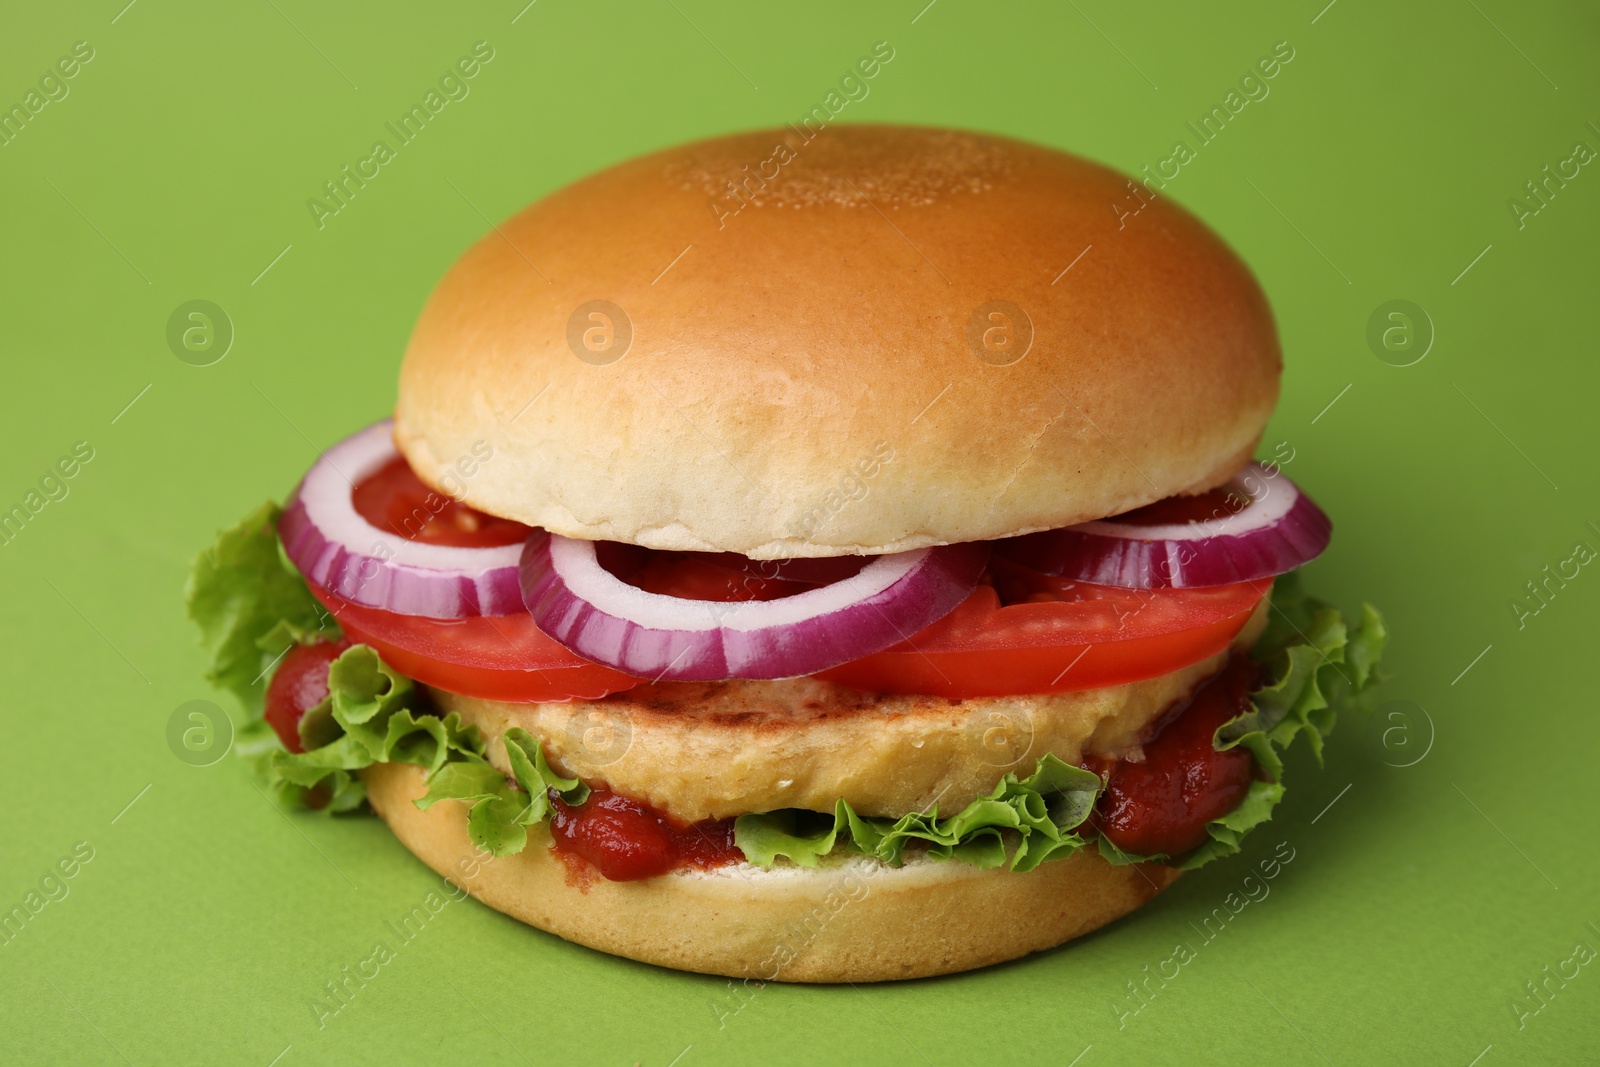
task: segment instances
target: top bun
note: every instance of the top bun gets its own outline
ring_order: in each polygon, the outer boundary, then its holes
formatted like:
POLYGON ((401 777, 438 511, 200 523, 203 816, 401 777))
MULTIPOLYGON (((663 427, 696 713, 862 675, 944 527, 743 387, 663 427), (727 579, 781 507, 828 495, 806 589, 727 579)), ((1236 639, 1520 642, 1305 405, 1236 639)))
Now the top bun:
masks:
POLYGON ((708 140, 622 163, 555 192, 494 229, 454 264, 426 304, 402 365, 395 424, 396 442, 421 479, 479 509, 572 537, 623 541, 660 549, 731 551, 759 558, 875 553, 1020 534, 1113 515, 1167 496, 1219 486, 1247 461, 1276 401, 1281 358, 1270 310, 1251 273, 1214 233, 1169 200, 1109 169, 1054 150, 981 134, 894 126, 858 125, 776 130, 708 140))

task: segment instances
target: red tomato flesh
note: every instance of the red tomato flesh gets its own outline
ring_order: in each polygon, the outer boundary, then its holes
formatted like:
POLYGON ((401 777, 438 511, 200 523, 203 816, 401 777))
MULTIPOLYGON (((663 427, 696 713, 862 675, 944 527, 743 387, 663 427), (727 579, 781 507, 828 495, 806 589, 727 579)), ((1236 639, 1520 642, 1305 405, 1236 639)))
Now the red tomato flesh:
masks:
MULTIPOLYGON (((308 581, 311 592, 327 607, 351 640, 372 646, 393 669, 427 685, 468 696, 511 702, 559 701, 597 698, 638 685, 641 680, 573 655, 538 629, 527 614, 445 620, 406 615, 356 604, 308 581)), ((403 538, 459 547, 497 547, 522 542, 532 530, 522 524, 482 513, 422 484, 403 458, 398 456, 354 486, 352 499, 356 511, 371 524, 403 538)))
POLYGON ((733 553, 718 553, 652 550, 614 542, 602 542, 596 552, 602 566, 620 579, 644 591, 686 599, 723 602, 764 601, 786 597, 853 576, 869 561, 865 556, 783 560, 756 560, 733 553))
POLYGON ((1213 739, 1218 727, 1250 709, 1250 692, 1257 683, 1258 669, 1246 656, 1235 656, 1221 672, 1201 685, 1189 699, 1170 712, 1151 740, 1144 743, 1144 762, 1116 761, 1111 768, 1093 820, 1100 832, 1118 847, 1133 854, 1180 856, 1206 841, 1206 824, 1234 810, 1243 799, 1257 770, 1253 755, 1242 747, 1217 752, 1213 739))
POLYGON ((1121 524, 1146 526, 1217 521, 1240 511, 1250 503, 1249 497, 1237 489, 1223 487, 1191 496, 1175 496, 1166 498, 1107 520, 1121 524))
MULTIPOLYGON (((956 698, 1063 692, 1115 685, 1168 673, 1223 651, 1257 606, 1268 582, 1197 589, 1130 590, 1048 577, 997 557, 984 583, 945 618, 888 650, 821 673, 822 678, 868 691, 928 694, 956 698)), ((630 688, 641 680, 573 655, 537 629, 527 614, 447 620, 408 616, 355 605, 313 585, 312 590, 353 638, 373 646, 395 669, 432 686, 471 696, 515 702, 591 699, 630 688)), ((601 542, 599 560, 610 572, 646 591, 699 600, 774 600, 849 577, 866 564, 863 556, 761 562, 730 553, 669 552, 601 542)), ((528 535, 528 527, 475 511, 425 486, 399 456, 355 487, 355 506, 368 521, 402 536, 455 545, 508 545, 528 535)), ((1118 518, 1134 522, 1188 521, 1236 510, 1240 503, 1225 489, 1197 496, 1161 501, 1118 518)))
POLYGON ((553 815, 550 825, 556 851, 588 861, 609 881, 627 881, 652 877, 682 866, 706 869, 744 861, 744 856, 734 843, 732 819, 710 820, 692 824, 684 824, 637 800, 597 788, 582 805, 568 805, 552 792, 553 815))
POLYGON ((415 474, 402 456, 397 456, 354 486, 352 500, 355 510, 373 526, 407 539, 455 547, 498 547, 523 542, 532 531, 523 524, 477 511, 425 485, 415 474))
POLYGON ((927 694, 953 698, 1065 692, 1117 685, 1169 673, 1224 651, 1256 608, 1271 583, 1247 583, 1195 589, 1132 590, 1047 576, 998 557, 990 563, 989 584, 981 585, 949 615, 890 649, 820 673, 820 677, 867 691, 927 694))
POLYGON ((594 699, 637 686, 643 680, 578 657, 539 630, 529 614, 443 620, 404 615, 354 604, 308 581, 311 592, 328 608, 350 639, 373 647, 393 669, 426 685, 467 696, 507 702, 537 702, 594 699))
POLYGON ((268 685, 264 700, 264 718, 290 752, 299 753, 304 751, 299 732, 299 724, 306 711, 321 703, 328 695, 328 668, 353 643, 346 639, 293 646, 280 660, 268 685))

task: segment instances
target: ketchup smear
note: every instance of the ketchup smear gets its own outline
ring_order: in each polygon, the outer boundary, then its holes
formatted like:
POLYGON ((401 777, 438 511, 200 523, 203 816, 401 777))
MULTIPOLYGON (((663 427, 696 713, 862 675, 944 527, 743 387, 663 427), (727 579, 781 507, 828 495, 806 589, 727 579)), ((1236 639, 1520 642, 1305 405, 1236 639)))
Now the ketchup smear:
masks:
MULTIPOLYGON (((1157 724, 1155 734, 1144 744, 1144 761, 1090 760, 1090 766, 1107 780, 1091 820, 1093 827, 1121 849, 1137 854, 1178 856, 1204 843, 1207 823, 1232 811, 1242 800, 1257 772, 1253 756, 1241 747, 1218 753, 1212 745, 1216 728, 1247 710, 1258 670, 1246 656, 1235 656, 1219 674, 1204 682, 1157 724)), ((551 792, 553 850, 570 865, 577 880, 593 869, 612 882, 650 878, 680 867, 710 869, 743 861, 744 857, 734 842, 734 819, 685 824, 640 801, 596 788, 582 805, 569 805, 551 792)))
POLYGON ((628 881, 652 877, 682 866, 706 870, 743 861, 744 855, 734 843, 734 819, 704 821, 685 825, 642 802, 596 788, 581 805, 568 805, 553 790, 550 795, 553 807, 551 827, 555 851, 565 859, 584 859, 610 881, 628 881))
POLYGON ((1254 757, 1243 747, 1217 752, 1212 744, 1216 728, 1249 709, 1249 695, 1257 679, 1255 665, 1247 657, 1235 655, 1221 672, 1203 683, 1158 726, 1158 732, 1144 744, 1144 762, 1108 761, 1109 774, 1094 766, 1107 779, 1092 820, 1098 831, 1120 849, 1137 854, 1178 856, 1206 841, 1206 824, 1231 812, 1243 799, 1256 772, 1254 757))

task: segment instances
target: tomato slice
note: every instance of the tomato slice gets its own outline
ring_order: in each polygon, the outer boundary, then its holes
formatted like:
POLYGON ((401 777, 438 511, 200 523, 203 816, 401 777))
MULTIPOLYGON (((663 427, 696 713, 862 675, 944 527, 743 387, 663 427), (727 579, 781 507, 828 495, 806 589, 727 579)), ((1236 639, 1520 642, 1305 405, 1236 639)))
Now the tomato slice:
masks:
POLYGON ((263 718, 279 737, 288 751, 297 754, 305 751, 298 730, 304 714, 327 698, 329 666, 352 644, 347 638, 336 641, 319 641, 291 647, 282 658, 274 672, 266 690, 263 707, 263 718))
POLYGON ((654 550, 613 542, 602 542, 597 549, 598 561, 612 574, 644 591, 686 599, 727 602, 775 600, 849 578, 859 572, 870 559, 860 556, 780 560, 756 560, 733 553, 654 550))
POLYGON ((463 695, 506 702, 535 702, 595 699, 639 685, 643 680, 583 659, 563 647, 534 626, 531 615, 484 616, 447 620, 404 615, 355 604, 309 582, 310 591, 328 608, 350 639, 372 646, 393 669, 427 685, 463 695))
POLYGON ((1266 582, 1191 589, 1130 590, 1046 576, 998 558, 991 563, 991 584, 981 585, 949 615, 892 648, 820 673, 821 678, 868 691, 935 695, 951 698, 1066 692, 1124 684, 1169 673, 1224 651, 1246 622, 1270 586, 1266 582))
MULTIPOLYGON (((928 694, 956 698, 1073 691, 1115 685, 1168 673, 1223 651, 1259 604, 1267 582, 1192 589, 1131 590, 1049 577, 997 556, 984 583, 947 617, 883 652, 820 673, 822 678, 869 691, 928 694)), ((539 631, 528 614, 446 620, 413 617, 357 605, 312 584, 311 589, 351 638, 373 646, 395 669, 425 684, 469 696, 513 702, 591 699, 636 687, 643 680, 581 658, 539 631)), ((668 552, 603 542, 599 560, 612 573, 646 591, 693 599, 725 601, 777 599, 851 576, 867 562, 861 557, 760 561, 726 553, 668 552)), ((527 536, 527 526, 475 511, 424 485, 399 456, 354 488, 354 506, 369 522, 405 537, 463 546, 511 545, 527 536)), ((1182 521, 1194 509, 1238 506, 1218 491, 1204 497, 1159 503, 1121 518, 1133 521, 1182 521)))
MULTIPOLYGON (((392 668, 422 683, 463 695, 509 702, 527 702, 593 699, 637 686, 642 680, 578 657, 538 630, 527 613, 446 620, 411 616, 358 605, 308 581, 311 591, 332 613, 350 639, 372 646, 392 668)), ((498 547, 523 542, 532 530, 525 525, 477 511, 423 484, 399 455, 354 486, 352 501, 357 512, 370 523, 404 538, 458 547, 498 547)))
POLYGON ((1105 521, 1126 525, 1149 526, 1215 521, 1237 513, 1250 503, 1250 499, 1241 490, 1226 486, 1195 495, 1167 497, 1105 521))
POLYGON ((480 512, 424 484, 414 473, 403 456, 397 456, 353 486, 352 503, 357 513, 374 526, 407 539, 455 547, 488 548, 520 543, 532 532, 531 528, 517 522, 480 512))

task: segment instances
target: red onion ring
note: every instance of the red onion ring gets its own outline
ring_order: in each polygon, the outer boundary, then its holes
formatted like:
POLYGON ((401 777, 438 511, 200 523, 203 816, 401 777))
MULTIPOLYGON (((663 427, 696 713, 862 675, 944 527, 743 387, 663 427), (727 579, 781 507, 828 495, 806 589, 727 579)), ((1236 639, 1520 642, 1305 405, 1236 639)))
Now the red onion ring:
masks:
POLYGON ((1107 519, 1018 537, 996 545, 997 553, 1045 573, 1098 584, 1132 588, 1188 588, 1223 585, 1277 576, 1304 564, 1324 552, 1330 540, 1332 525, 1327 515, 1282 472, 1251 463, 1225 486, 1250 499, 1244 509, 1201 520, 1156 524, 1139 524, 1107 519))
POLYGON ((402 614, 447 619, 519 613, 524 610, 517 576, 521 545, 482 548, 449 546, 408 539, 372 525, 354 509, 353 487, 397 456, 390 420, 385 420, 353 435, 326 451, 304 477, 280 520, 279 533, 287 556, 308 580, 353 603, 402 614))
POLYGON ((524 600, 538 627, 577 655, 629 673, 658 680, 774 679, 807 675, 888 648, 950 613, 976 586, 990 555, 987 543, 947 545, 876 557, 853 577, 777 600, 729 602, 693 600, 646 592, 617 578, 599 564, 594 543, 536 531, 522 548, 521 579, 524 600))

